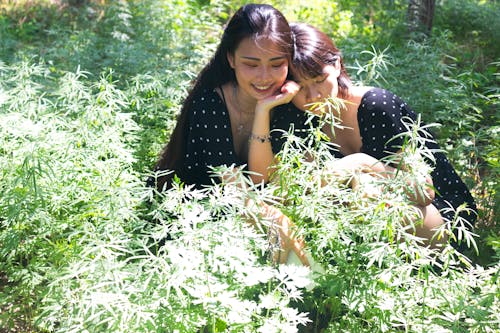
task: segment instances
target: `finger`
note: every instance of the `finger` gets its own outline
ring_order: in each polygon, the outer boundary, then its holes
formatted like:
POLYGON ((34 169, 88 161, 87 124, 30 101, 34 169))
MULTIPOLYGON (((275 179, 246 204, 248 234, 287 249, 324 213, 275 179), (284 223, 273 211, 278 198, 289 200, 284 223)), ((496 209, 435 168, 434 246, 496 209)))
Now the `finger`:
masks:
POLYGON ((279 96, 280 96, 288 102, 290 101, 297 95, 298 91, 293 88, 289 90, 288 89, 282 92, 279 96))
POLYGON ((286 91, 280 93, 280 94, 273 96, 275 97, 275 101, 277 104, 281 104, 288 103, 294 98, 298 91, 291 91, 286 90, 286 91))
POLYGON ((297 94, 300 89, 300 85, 293 81, 286 81, 281 88, 281 92, 284 93, 289 94, 293 94, 293 95, 297 94))

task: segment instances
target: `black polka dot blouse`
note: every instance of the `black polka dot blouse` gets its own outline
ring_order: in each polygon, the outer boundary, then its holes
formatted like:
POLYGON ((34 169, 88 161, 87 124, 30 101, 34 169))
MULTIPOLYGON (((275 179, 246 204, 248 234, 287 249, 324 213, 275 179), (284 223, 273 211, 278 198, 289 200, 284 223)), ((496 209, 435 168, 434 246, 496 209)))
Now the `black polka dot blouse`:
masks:
MULTIPOLYGON (((211 166, 233 165, 238 166, 245 165, 248 160, 239 158, 235 152, 228 110, 222 98, 212 89, 206 89, 196 96, 194 96, 190 110, 187 129, 185 159, 184 168, 185 182, 189 184, 202 185, 208 185, 219 180, 212 176, 211 166)), ((283 132, 279 130, 289 131, 291 125, 293 126, 295 135, 304 137, 305 133, 307 115, 290 104, 274 108, 271 119, 271 140, 273 152, 278 153, 286 140, 283 136, 283 132)))
MULTIPOLYGON (((374 88, 367 92, 362 98, 357 115, 362 143, 361 151, 376 158, 381 159, 399 150, 403 143, 404 138, 394 137, 408 130, 403 126, 403 117, 409 117, 414 121, 418 118, 413 110, 401 99, 390 91, 378 88, 374 88)), ((449 207, 448 202, 455 208, 466 202, 469 208, 476 209, 474 201, 469 191, 446 157, 441 151, 437 151, 439 147, 431 133, 427 132, 425 136, 433 140, 426 141, 426 146, 432 151, 435 158, 434 170, 431 174, 436 193, 433 203, 441 212, 445 218, 452 219, 454 212, 447 213, 441 209, 449 207)), ((471 223, 475 223, 476 214, 463 216, 471 223)))
MULTIPOLYGON (((405 116, 415 121, 417 116, 407 103, 391 92, 380 88, 374 88, 365 93, 358 109, 358 122, 362 143, 361 151, 380 160, 400 150, 403 143, 404 137, 394 137, 408 130, 403 124, 405 116)), ((433 203, 435 207, 441 211, 441 215, 450 220, 454 218, 454 212, 447 210, 448 206, 447 201, 454 209, 465 203, 475 211, 476 205, 469 191, 446 157, 440 150, 432 134, 427 132, 425 136, 432 140, 426 140, 426 145, 433 153, 435 160, 434 170, 431 175, 436 193, 433 203)), ((460 215, 473 225, 476 219, 476 213, 464 214, 460 215)), ((338 151, 333 152, 338 158, 343 157, 338 151)))

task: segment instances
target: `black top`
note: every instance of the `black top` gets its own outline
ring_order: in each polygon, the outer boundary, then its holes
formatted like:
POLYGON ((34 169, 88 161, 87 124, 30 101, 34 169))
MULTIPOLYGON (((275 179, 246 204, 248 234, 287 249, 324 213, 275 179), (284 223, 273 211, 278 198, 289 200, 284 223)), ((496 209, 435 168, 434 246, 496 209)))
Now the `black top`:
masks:
MULTIPOLYGON (((404 137, 393 138, 394 136, 407 131, 403 124, 405 116, 415 121, 418 117, 408 104, 391 92, 380 88, 374 88, 365 93, 359 106, 357 116, 362 142, 361 152, 368 154, 380 160, 390 154, 399 151, 403 143, 404 137)), ((432 140, 427 140, 425 144, 434 155, 435 161, 434 169, 431 174, 436 193, 433 203, 441 212, 442 216, 448 219, 453 219, 454 212, 447 212, 441 209, 449 208, 448 201, 455 209, 462 204, 467 203, 468 207, 476 210, 476 206, 469 191, 444 154, 440 151, 435 139, 429 131, 424 129, 421 134, 432 140)), ((477 214, 473 214, 464 216, 470 223, 474 223, 477 214)))
MULTIPOLYGON (((185 166, 185 183, 199 185, 207 185, 219 180, 211 176, 210 166, 234 165, 239 166, 244 165, 249 161, 238 157, 234 149, 233 141, 228 110, 223 100, 214 89, 206 89, 194 97, 189 113, 188 124, 188 133, 186 139, 185 166)), ((279 152, 286 140, 283 131, 288 132, 292 124, 295 135, 303 137, 308 133, 302 129, 309 128, 306 124, 307 115, 289 103, 273 109, 270 122, 272 150, 275 154, 279 152)))

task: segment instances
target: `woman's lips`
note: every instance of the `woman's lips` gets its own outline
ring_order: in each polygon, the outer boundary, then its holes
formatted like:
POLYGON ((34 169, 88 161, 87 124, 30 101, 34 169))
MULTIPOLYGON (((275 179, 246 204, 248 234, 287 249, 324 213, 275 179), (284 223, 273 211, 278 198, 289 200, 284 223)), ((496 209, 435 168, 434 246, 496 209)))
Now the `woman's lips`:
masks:
POLYGON ((258 85, 252 84, 253 87, 259 94, 272 93, 274 92, 273 85, 258 85))

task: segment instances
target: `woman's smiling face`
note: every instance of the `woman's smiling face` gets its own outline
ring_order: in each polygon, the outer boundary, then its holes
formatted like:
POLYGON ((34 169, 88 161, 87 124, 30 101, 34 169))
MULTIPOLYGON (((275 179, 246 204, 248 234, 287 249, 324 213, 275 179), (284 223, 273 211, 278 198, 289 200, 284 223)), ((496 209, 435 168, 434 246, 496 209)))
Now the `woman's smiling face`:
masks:
POLYGON ((234 69, 237 81, 241 92, 257 100, 263 99, 272 95, 281 88, 285 81, 288 73, 288 62, 287 58, 281 49, 274 43, 267 39, 259 39, 258 42, 251 38, 245 38, 239 44, 233 55, 232 53, 227 55, 230 66, 234 69))
POLYGON ((338 94, 338 78, 340 74, 340 69, 335 65, 325 65, 323 68, 323 72, 321 75, 311 78, 296 77, 295 80, 301 87, 300 91, 296 94, 292 101, 296 107, 302 110, 309 110, 312 103, 320 102, 329 97, 336 97, 338 94))

